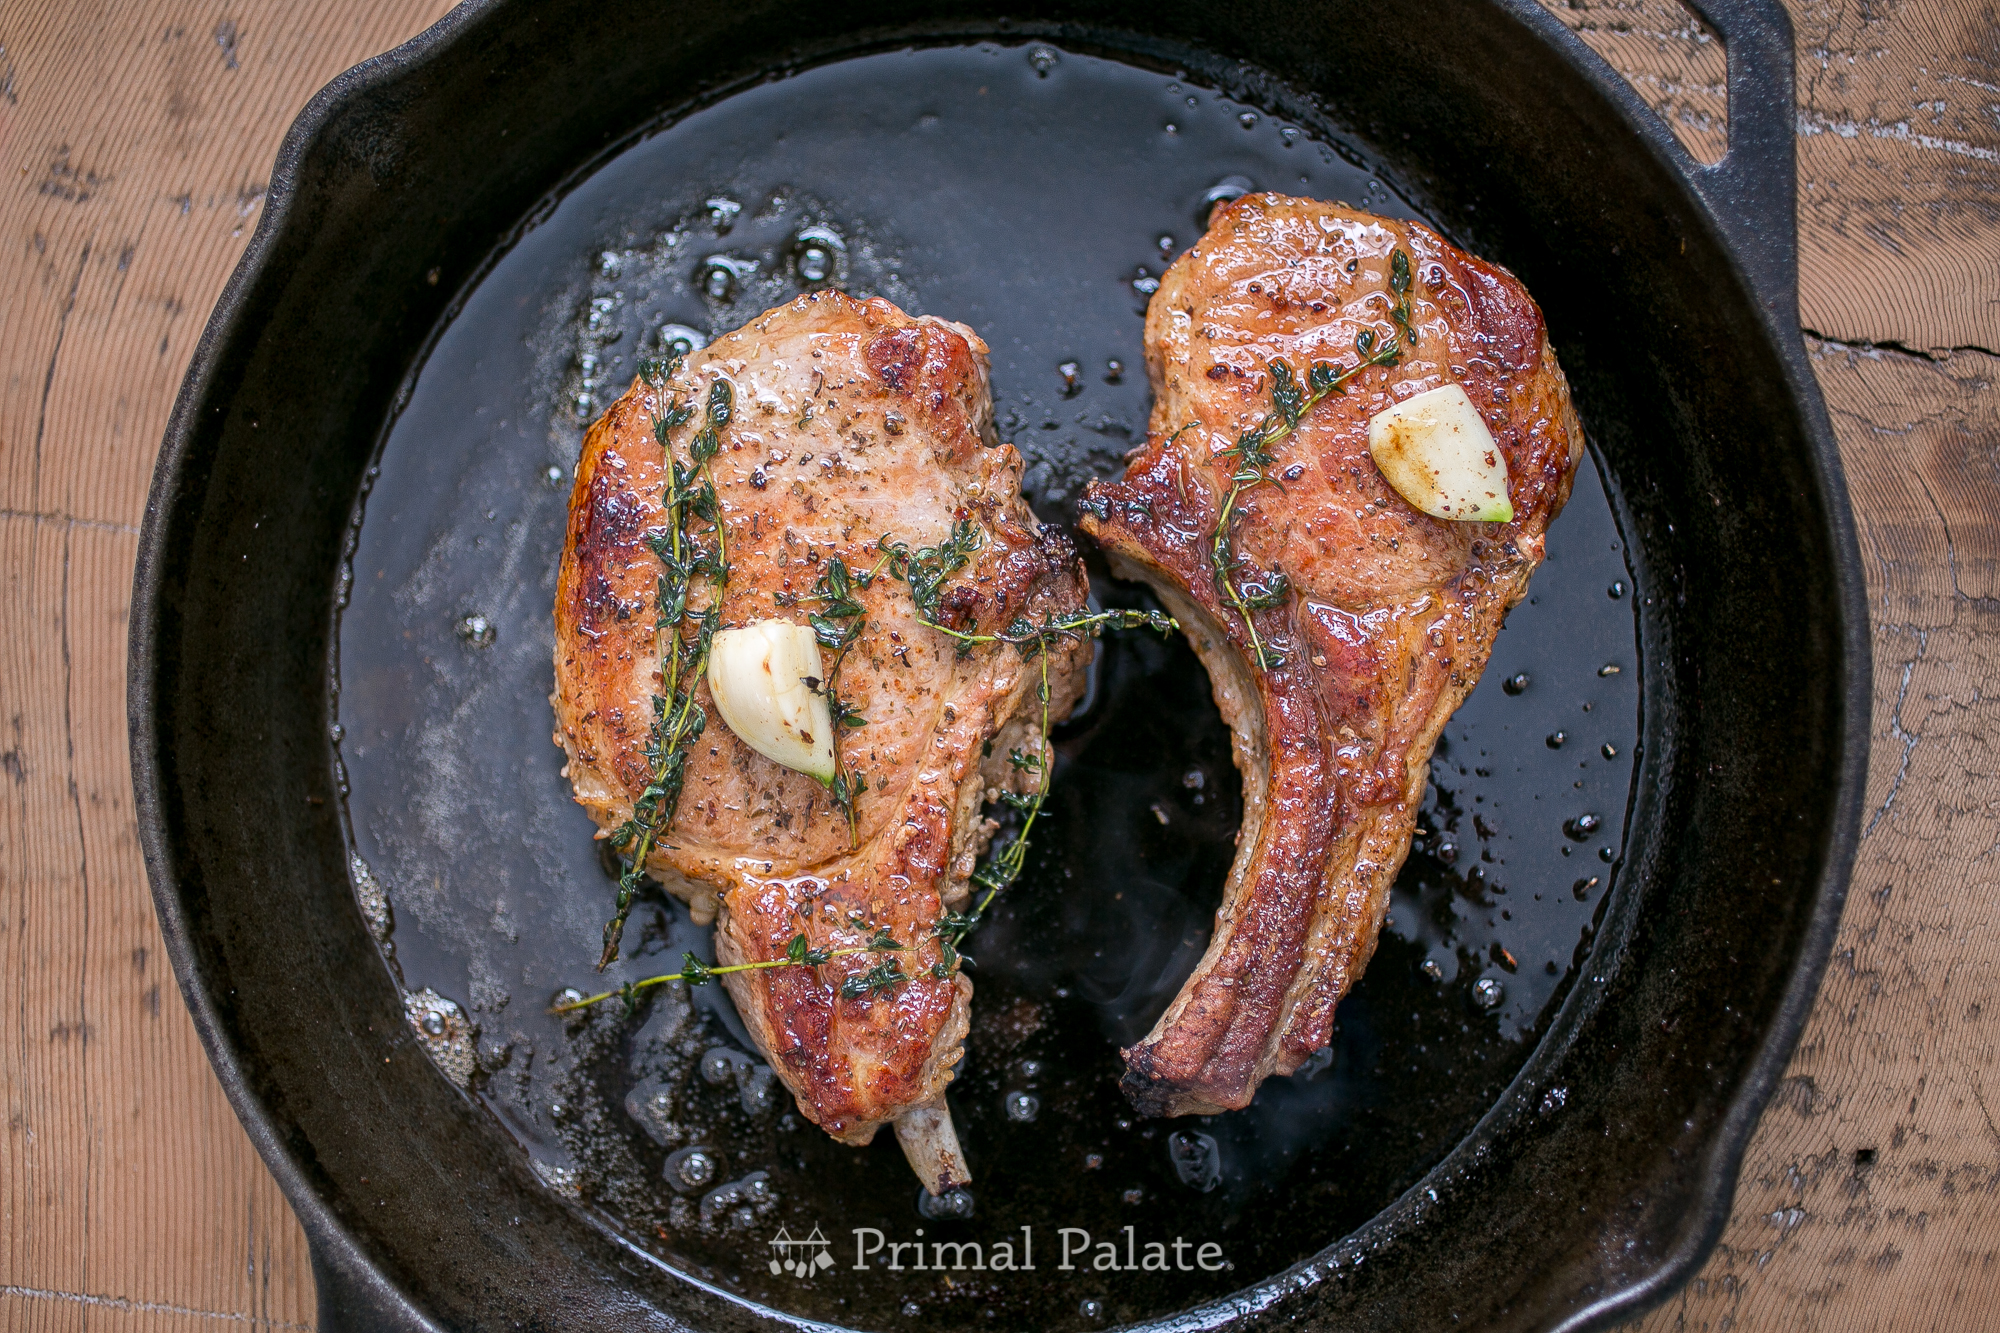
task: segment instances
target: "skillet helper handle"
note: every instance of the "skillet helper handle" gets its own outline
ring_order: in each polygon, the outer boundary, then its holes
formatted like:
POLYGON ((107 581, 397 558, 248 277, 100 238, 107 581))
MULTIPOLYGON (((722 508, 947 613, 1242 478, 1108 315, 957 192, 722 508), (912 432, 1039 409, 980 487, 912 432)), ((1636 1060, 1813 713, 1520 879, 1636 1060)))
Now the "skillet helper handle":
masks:
POLYGON ((1795 53, 1793 27, 1780 0, 1688 0, 1689 6, 1721 36, 1727 58, 1727 152, 1713 165, 1695 165, 1690 173, 1695 188, 1726 231, 1770 314, 1781 327, 1794 330, 1798 323, 1798 284, 1795 53))

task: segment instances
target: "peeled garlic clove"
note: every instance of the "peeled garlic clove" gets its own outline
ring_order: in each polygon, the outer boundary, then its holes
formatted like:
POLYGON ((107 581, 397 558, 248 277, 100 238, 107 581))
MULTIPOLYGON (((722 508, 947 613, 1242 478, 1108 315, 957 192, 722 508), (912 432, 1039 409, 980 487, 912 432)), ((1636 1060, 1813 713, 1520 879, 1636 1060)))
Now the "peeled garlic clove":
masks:
POLYGON ((829 784, 835 775, 833 732, 827 698, 819 690, 824 678, 819 645, 810 626, 770 620, 717 632, 711 644, 707 674, 710 690, 724 721, 740 740, 766 757, 829 784))
POLYGON ((1404 499, 1427 515, 1450 520, 1507 522, 1515 516, 1509 497, 1506 460, 1475 406, 1460 385, 1451 384, 1420 393, 1373 416, 1369 423, 1369 450, 1383 476, 1404 499))

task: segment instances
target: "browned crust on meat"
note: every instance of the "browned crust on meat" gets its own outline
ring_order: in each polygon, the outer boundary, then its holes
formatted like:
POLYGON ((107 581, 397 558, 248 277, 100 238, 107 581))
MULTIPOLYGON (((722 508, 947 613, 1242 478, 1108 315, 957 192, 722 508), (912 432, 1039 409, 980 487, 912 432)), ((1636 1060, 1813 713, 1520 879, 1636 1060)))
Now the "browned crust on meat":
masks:
POLYGON ((1181 620, 1207 667, 1245 779, 1245 822, 1209 949, 1151 1034, 1126 1052, 1125 1092, 1147 1114, 1203 1113, 1246 1106, 1264 1076, 1290 1072, 1329 1040, 1334 1009, 1371 957, 1394 878, 1405 857, 1437 735, 1481 673, 1507 609, 1524 595, 1548 524, 1565 500, 1584 443, 1538 309, 1514 277, 1445 243, 1429 229, 1284 196, 1252 195, 1218 211, 1208 235, 1172 266, 1148 311, 1146 346, 1156 402, 1149 436, 1119 482, 1090 488, 1083 528, 1107 548, 1116 569, 1151 582, 1181 620), (1284 571, 1295 591, 1282 606, 1257 614, 1258 634, 1286 655, 1282 668, 1255 671, 1242 620, 1220 600, 1207 558, 1231 463, 1214 455, 1270 409, 1269 361, 1281 357, 1300 375, 1318 359, 1352 366, 1360 329, 1388 333, 1388 258, 1398 245, 1412 258, 1416 344, 1396 367, 1371 369, 1314 411, 1277 451, 1284 488, 1252 491, 1235 530, 1237 547, 1260 567, 1284 571), (1367 420, 1396 400, 1445 382, 1460 383, 1486 420, 1507 460, 1515 520, 1506 524, 1451 523, 1421 515, 1386 485, 1366 451, 1367 420))
MULTIPOLYGON (((573 492, 557 595, 556 714, 576 798, 604 830, 624 822, 649 776, 645 750, 659 678, 653 634, 657 563, 643 539, 662 528, 665 461, 650 424, 668 394, 700 403, 718 376, 733 382, 737 408, 712 467, 733 561, 723 625, 806 617, 805 598, 833 556, 860 572, 878 564, 878 537, 929 546, 966 520, 985 536, 978 554, 942 597, 946 624, 987 634, 1023 615, 1061 614, 1085 605, 1084 571, 1068 541, 1038 523, 1021 498, 1019 454, 992 441, 984 345, 964 328, 833 292, 798 298, 696 354, 661 394, 638 383, 587 432, 573 492)), ((717 957, 724 963, 778 960, 799 933, 816 949, 857 948, 882 926, 910 948, 893 956, 911 979, 878 996, 842 999, 839 987, 883 959, 864 953, 824 964, 732 974, 726 983, 753 1035, 808 1117, 845 1142, 868 1143, 881 1123, 942 1097, 966 1034, 971 983, 942 964, 933 928, 943 911, 967 900, 966 880, 993 827, 979 815, 988 793, 1021 784, 1020 771, 982 751, 1002 730, 1020 748, 1039 749, 1038 667, 1010 648, 967 652, 919 622, 906 585, 885 577, 858 594, 868 620, 841 673, 842 694, 869 723, 841 740, 845 762, 868 779, 856 840, 818 782, 749 751, 721 722, 703 684, 696 693, 711 722, 691 752, 679 813, 647 863, 652 874, 717 922, 717 957)), ((1064 717, 1079 692, 1089 644, 1065 644, 1051 654, 1052 713, 1064 717)), ((692 424, 674 438, 681 459, 692 424)))

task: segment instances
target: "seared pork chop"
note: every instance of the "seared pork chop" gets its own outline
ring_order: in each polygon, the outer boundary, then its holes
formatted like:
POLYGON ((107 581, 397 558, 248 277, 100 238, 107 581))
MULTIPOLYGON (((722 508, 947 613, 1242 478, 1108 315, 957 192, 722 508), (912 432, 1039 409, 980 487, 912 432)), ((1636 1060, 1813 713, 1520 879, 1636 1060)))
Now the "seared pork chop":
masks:
MULTIPOLYGON (((978 634, 1083 610, 1086 578, 1069 541, 1038 523, 1020 494, 1021 457, 993 437, 985 344, 964 326, 907 315, 889 303, 822 291, 768 312, 650 382, 643 377, 587 433, 574 485, 556 606, 556 741, 566 749, 575 796, 607 835, 626 826, 660 759, 647 753, 663 683, 657 623, 669 449, 691 479, 712 481, 728 564, 719 627, 779 619, 801 624, 835 610, 826 576, 837 560, 848 574, 846 627, 860 630, 838 667, 838 700, 864 723, 836 728, 841 775, 859 795, 844 809, 824 784, 753 751, 723 724, 704 683, 693 694, 709 720, 689 747, 678 804, 651 841, 644 868, 715 927, 719 963, 786 963, 725 978, 750 1032, 807 1117, 844 1142, 864 1145, 888 1121, 933 1193, 967 1180, 943 1097, 966 1036, 971 988, 939 923, 968 903, 968 878, 995 827, 981 807, 1004 791, 1029 791, 1044 755, 1041 660, 1003 645, 964 647, 932 625, 978 634), (952 549, 907 581, 890 549, 952 549), (922 617, 913 591, 929 571, 930 617, 922 617), (714 429, 712 459, 691 452, 702 429, 714 429)), ((1050 718, 1065 717, 1079 692, 1091 645, 1074 637, 1050 643, 1046 664, 1050 718)), ((690 580, 687 617, 668 632, 692 643, 716 582, 712 570, 690 580)), ((713 526, 694 523, 695 548, 718 549, 713 526)))
POLYGON ((1566 500, 1584 441, 1538 308, 1513 275, 1450 246, 1429 229, 1312 201, 1259 193, 1216 210, 1208 233, 1170 267, 1148 309, 1144 339, 1154 400, 1149 433, 1119 482, 1093 485, 1083 500, 1083 527, 1108 550, 1114 570, 1152 584, 1206 663, 1244 783, 1244 822, 1210 946, 1152 1033, 1126 1052, 1126 1094, 1146 1114, 1178 1115, 1244 1107, 1267 1075, 1291 1072, 1328 1041, 1335 1006, 1366 968, 1409 842, 1437 736, 1484 669, 1495 636, 1544 555, 1544 531, 1566 500), (1457 522, 1426 516, 1390 487, 1369 454, 1369 418, 1391 405, 1450 383, 1463 387, 1506 459, 1511 522, 1457 522))

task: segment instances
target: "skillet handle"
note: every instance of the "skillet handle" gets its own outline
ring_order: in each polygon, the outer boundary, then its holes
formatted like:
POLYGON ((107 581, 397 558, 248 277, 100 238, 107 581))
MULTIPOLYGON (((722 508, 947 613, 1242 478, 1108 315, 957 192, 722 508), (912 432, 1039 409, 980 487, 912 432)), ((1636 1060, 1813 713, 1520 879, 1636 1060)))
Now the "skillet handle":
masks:
POLYGON ((1727 153, 1717 164, 1692 167, 1691 182, 1727 233, 1768 310, 1784 328, 1798 324, 1798 284, 1795 59, 1793 28, 1780 0, 1687 0, 1688 5, 1721 36, 1727 59, 1727 153))

